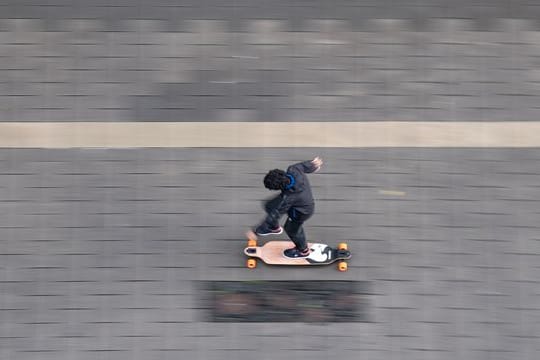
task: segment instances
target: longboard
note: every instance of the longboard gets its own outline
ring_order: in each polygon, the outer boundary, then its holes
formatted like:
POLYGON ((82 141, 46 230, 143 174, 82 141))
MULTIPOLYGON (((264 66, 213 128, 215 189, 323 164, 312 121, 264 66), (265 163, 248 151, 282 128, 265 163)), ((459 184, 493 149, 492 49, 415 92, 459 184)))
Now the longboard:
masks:
POLYGON ((308 243, 311 252, 308 257, 295 259, 286 257, 283 253, 284 250, 294 247, 294 243, 290 241, 269 241, 262 246, 257 246, 256 241, 250 238, 247 246, 244 250, 244 254, 249 257, 247 264, 248 268, 256 268, 256 257, 268 264, 275 265, 329 265, 339 260, 338 269, 341 271, 347 271, 347 264, 345 260, 350 259, 352 255, 347 249, 347 244, 342 243, 336 248, 320 243, 308 243))

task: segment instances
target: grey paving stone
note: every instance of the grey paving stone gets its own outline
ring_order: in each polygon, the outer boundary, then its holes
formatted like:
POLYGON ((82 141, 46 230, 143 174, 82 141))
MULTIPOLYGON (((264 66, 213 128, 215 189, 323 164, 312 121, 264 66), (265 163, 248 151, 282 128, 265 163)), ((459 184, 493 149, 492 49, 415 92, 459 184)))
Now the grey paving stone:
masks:
POLYGON ((339 2, 331 6, 322 1, 295 4, 280 2, 269 5, 262 2, 222 4, 190 2, 136 3, 122 0, 111 3, 57 2, 20 2, 3 4, 0 22, 0 43, 5 54, 0 59, 0 121, 333 121, 409 120, 414 121, 491 121, 534 120, 538 118, 535 60, 538 55, 538 7, 533 4, 508 4, 502 1, 476 3, 439 1, 422 4, 415 2, 339 2))
POLYGON ((262 264, 254 272, 244 269, 245 256, 235 251, 243 245, 243 231, 261 219, 260 200, 269 195, 259 183, 266 170, 315 156, 312 149, 210 150, 151 149, 99 150, 5 150, 0 151, 0 207, 4 215, 0 221, 0 320, 1 355, 19 359, 53 358, 176 358, 182 356, 251 358, 265 348, 269 357, 327 358, 330 353, 351 360, 360 354, 377 359, 395 355, 408 360, 427 356, 444 360, 460 356, 474 359, 515 357, 526 359, 536 354, 539 281, 538 190, 536 164, 540 155, 536 149, 406 149, 320 150, 327 167, 311 177, 317 199, 317 213, 305 228, 310 239, 332 242, 347 241, 355 255, 346 274, 330 268, 271 268, 262 264), (361 280, 373 283, 368 296, 370 324, 292 324, 286 328, 268 324, 220 324, 201 322, 193 280, 361 280))

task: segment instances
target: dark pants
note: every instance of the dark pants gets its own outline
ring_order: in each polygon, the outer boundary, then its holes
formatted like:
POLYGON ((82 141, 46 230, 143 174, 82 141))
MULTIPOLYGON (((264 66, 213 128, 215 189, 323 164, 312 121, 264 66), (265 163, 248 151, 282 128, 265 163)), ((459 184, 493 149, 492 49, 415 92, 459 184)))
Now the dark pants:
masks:
POLYGON ((310 215, 303 214, 293 210, 289 211, 289 216, 284 226, 285 231, 289 237, 294 243, 298 250, 303 251, 307 249, 307 243, 303 227, 304 222, 312 216, 310 215))
MULTIPOLYGON (((284 226, 284 229, 288 236, 294 243, 297 249, 302 251, 307 249, 307 243, 303 227, 303 223, 310 218, 312 214, 305 214, 298 212, 293 208, 288 211, 288 218, 284 226)), ((268 214, 280 201, 279 196, 264 203, 264 209, 268 214)), ((279 219, 273 224, 266 224, 269 228, 274 229, 279 226, 279 219)))

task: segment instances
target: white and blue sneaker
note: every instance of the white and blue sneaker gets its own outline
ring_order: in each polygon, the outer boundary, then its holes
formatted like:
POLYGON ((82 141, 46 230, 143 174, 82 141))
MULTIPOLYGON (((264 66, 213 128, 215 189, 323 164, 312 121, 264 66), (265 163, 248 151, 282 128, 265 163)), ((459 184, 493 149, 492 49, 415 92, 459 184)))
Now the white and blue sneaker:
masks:
POLYGON ((280 226, 276 227, 278 228, 272 229, 256 229, 256 234, 260 236, 265 236, 275 234, 279 234, 283 233, 283 228, 280 226))

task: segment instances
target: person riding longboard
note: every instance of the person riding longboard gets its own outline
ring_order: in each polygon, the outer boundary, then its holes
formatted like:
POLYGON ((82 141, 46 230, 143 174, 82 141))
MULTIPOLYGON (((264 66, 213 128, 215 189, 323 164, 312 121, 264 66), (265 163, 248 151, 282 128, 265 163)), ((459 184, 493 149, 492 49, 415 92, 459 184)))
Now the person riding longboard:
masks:
POLYGON ((248 238, 255 238, 255 234, 260 236, 264 236, 274 234, 280 234, 284 231, 280 224, 280 219, 286 213, 288 217, 284 227, 285 232, 295 245, 296 247, 284 250, 284 256, 288 258, 304 258, 309 256, 310 252, 303 227, 304 222, 306 221, 313 215, 315 207, 311 187, 306 174, 319 171, 323 163, 321 157, 315 157, 314 159, 294 164, 289 166, 286 171, 278 169, 270 170, 264 178, 264 184, 265 188, 275 191, 280 191, 280 194, 265 202, 264 208, 267 215, 263 221, 254 230, 250 230, 247 234, 248 238))

